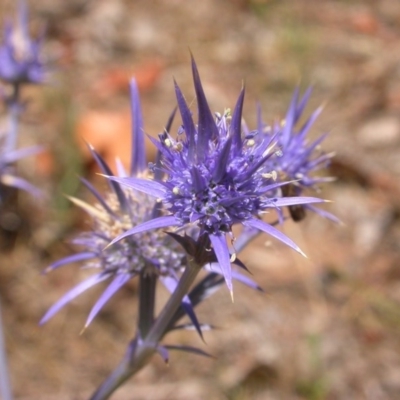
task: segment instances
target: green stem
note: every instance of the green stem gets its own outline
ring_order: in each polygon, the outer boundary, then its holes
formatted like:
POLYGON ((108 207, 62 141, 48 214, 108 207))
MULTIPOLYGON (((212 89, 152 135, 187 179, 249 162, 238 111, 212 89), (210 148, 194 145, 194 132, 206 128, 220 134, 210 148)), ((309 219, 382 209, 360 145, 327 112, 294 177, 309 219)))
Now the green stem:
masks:
POLYGON ((150 274, 143 270, 140 275, 139 282, 139 305, 138 328, 140 337, 145 337, 148 333, 154 321, 155 297, 156 292, 157 276, 154 274, 150 274))
POLYGON ((194 260, 190 260, 175 290, 152 327, 145 340, 150 344, 153 343, 158 343, 165 333, 165 332, 169 325, 171 319, 180 305, 184 296, 188 293, 190 288, 202 267, 194 262, 194 260))
POLYGON ((137 340, 133 340, 130 345, 126 354, 120 363, 90 398, 90 400, 104 400, 109 398, 122 384, 143 367, 154 352, 154 351, 145 354, 142 350, 141 355, 141 363, 139 363, 136 356, 137 344, 137 340))
MULTIPOLYGON (((150 328, 147 335, 143 338, 140 338, 140 331, 136 338, 131 343, 127 353, 124 358, 114 371, 110 374, 96 392, 92 396, 89 400, 107 400, 115 390, 119 387, 128 379, 146 365, 151 357, 157 350, 158 343, 164 335, 176 311, 180 305, 184 296, 188 293, 190 288, 202 267, 193 261, 190 261, 183 274, 176 288, 159 315, 150 328)), ((145 312, 145 306, 143 306, 142 313, 145 312)))

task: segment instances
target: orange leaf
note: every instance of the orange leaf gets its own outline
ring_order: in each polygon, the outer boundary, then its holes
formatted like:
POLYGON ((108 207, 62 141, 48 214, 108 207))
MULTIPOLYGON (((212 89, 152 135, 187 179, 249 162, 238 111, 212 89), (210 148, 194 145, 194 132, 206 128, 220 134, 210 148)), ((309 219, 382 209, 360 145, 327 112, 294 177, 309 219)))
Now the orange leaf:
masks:
MULTIPOLYGON (((127 170, 130 166, 131 154, 131 116, 129 110, 119 112, 103 111, 90 111, 85 114, 78 120, 76 132, 76 137, 80 151, 82 152, 83 156, 87 163, 92 163, 92 158, 85 142, 85 141, 92 145, 98 153, 102 155, 114 173, 116 173, 115 164, 116 158, 119 158, 127 170)), ((147 140, 146 145, 146 152, 149 159, 154 159, 155 155, 155 148, 147 140)))

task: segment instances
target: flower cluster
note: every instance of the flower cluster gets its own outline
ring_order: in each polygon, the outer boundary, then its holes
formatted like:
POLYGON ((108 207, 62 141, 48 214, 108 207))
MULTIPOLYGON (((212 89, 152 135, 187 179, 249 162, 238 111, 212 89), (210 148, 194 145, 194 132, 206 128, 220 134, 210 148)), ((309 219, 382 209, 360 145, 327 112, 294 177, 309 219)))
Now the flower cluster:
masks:
POLYGON ((176 135, 171 134, 171 128, 176 109, 158 139, 150 138, 158 150, 157 162, 146 165, 143 122, 138 91, 135 81, 131 81, 132 131, 132 157, 129 172, 117 161, 118 176, 114 176, 103 158, 89 145, 90 150, 103 175, 107 177, 108 191, 103 195, 86 179, 81 180, 96 199, 96 204, 92 205, 77 198, 69 198, 92 218, 92 229, 74 239, 73 243, 81 247, 81 251, 53 263, 46 271, 53 270, 70 263, 83 262, 83 268, 95 269, 95 273, 68 292, 47 311, 40 323, 46 322, 68 303, 86 290, 106 280, 111 281, 91 310, 85 326, 89 325, 107 301, 132 278, 139 276, 139 292, 137 332, 120 364, 93 395, 92 400, 105 399, 127 379, 145 366, 153 354, 158 353, 167 361, 169 349, 187 351, 201 355, 207 355, 204 351, 188 346, 160 345, 167 332, 177 329, 195 329, 202 338, 202 331, 212 327, 198 321, 194 308, 211 295, 225 283, 232 295, 234 279, 254 289, 261 289, 249 277, 238 271, 247 269, 236 255, 254 236, 254 232, 264 232, 302 254, 300 248, 274 225, 284 221, 284 208, 288 207, 293 219, 300 220, 299 214, 308 208, 328 217, 331 215, 312 206, 325 201, 319 198, 302 196, 305 189, 316 190, 316 185, 328 179, 324 177, 315 177, 314 172, 328 164, 331 154, 320 153, 318 147, 324 136, 311 143, 307 140, 308 132, 321 110, 316 110, 298 131, 297 127, 310 95, 310 89, 299 102, 297 89, 284 121, 269 126, 262 122, 260 110, 256 130, 249 130, 242 119, 245 90, 241 90, 232 112, 228 109, 221 113, 212 113, 207 101, 196 65, 192 58, 192 71, 197 103, 197 121, 193 116, 179 86, 175 83, 177 106, 182 121, 176 135), (159 314, 155 317, 155 292, 159 280, 171 294, 159 314), (276 213, 276 223, 267 223, 262 219, 265 213, 276 213), (244 228, 239 236, 235 237, 233 228, 237 224, 244 228), (185 314, 190 318, 190 324, 177 324, 185 314), (206 272, 196 285, 196 279, 203 268, 206 272))
MULTIPOLYGON (((76 237, 72 242, 85 250, 55 262, 47 268, 46 272, 53 270, 70 263, 84 261, 83 268, 98 271, 68 292, 50 308, 40 322, 45 323, 63 307, 77 296, 93 286, 108 279, 112 281, 93 307, 84 326, 88 326, 106 302, 125 284, 131 279, 141 274, 155 275, 170 292, 174 291, 178 283, 180 275, 187 263, 186 254, 191 255, 189 250, 185 253, 172 233, 168 235, 160 228, 139 233, 111 246, 107 246, 113 239, 143 224, 164 213, 159 204, 151 195, 129 188, 121 188, 119 184, 111 180, 109 182, 109 189, 104 196, 86 179, 81 179, 83 183, 96 199, 97 203, 93 206, 79 199, 70 197, 71 201, 84 210, 92 218, 92 229, 76 237)), ((130 83, 133 120, 132 135, 132 159, 129 174, 124 170, 123 166, 117 163, 120 177, 128 176, 136 178, 151 175, 155 178, 162 177, 155 169, 160 168, 160 164, 151 171, 146 169, 143 121, 138 90, 134 79, 130 83)), ((88 147, 103 174, 111 175, 111 169, 99 154, 90 146, 88 147)), ((186 298, 184 308, 195 326, 200 327, 191 308, 190 302, 186 298)), ((252 287, 257 287, 252 281, 234 272, 234 278, 252 287)), ((171 117, 164 132, 169 131, 172 121, 171 117)), ((193 234, 198 235, 193 228, 188 230, 193 234)))

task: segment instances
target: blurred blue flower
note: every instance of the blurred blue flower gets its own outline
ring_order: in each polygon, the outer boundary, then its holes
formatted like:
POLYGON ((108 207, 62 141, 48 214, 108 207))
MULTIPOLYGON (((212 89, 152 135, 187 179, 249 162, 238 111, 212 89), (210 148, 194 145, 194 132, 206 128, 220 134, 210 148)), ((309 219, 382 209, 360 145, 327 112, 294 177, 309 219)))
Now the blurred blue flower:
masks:
MULTIPOLYGON (((300 196, 306 190, 319 191, 319 184, 332 181, 331 177, 315 175, 317 172, 327 168, 334 154, 321 151, 320 146, 327 134, 322 135, 313 141, 309 141, 309 131, 322 110, 322 107, 317 108, 299 128, 297 127, 312 92, 310 87, 299 101, 299 89, 297 88, 294 93, 288 110, 285 117, 282 121, 270 126, 262 122, 260 107, 258 111, 258 128, 253 134, 255 140, 265 140, 264 136, 271 138, 276 138, 278 149, 268 161, 269 168, 276 174, 277 180, 282 182, 291 181, 288 185, 281 186, 282 196, 300 196)), ((311 203, 306 205, 289 207, 293 220, 301 220, 305 215, 305 210, 309 209, 336 222, 339 220, 330 213, 315 207, 311 203)))
POLYGON ((21 1, 19 4, 18 19, 14 25, 9 21, 5 21, 5 26, 2 45, 0 47, 0 79, 10 84, 30 83, 37 84, 42 83, 45 79, 45 69, 40 57, 40 53, 43 39, 42 35, 38 39, 34 40, 30 38, 28 30, 28 17, 27 8, 25 2, 21 1))
POLYGON ((27 191, 36 197, 42 192, 34 186, 24 179, 15 175, 15 163, 22 158, 39 153, 43 149, 39 146, 34 146, 27 148, 12 150, 8 150, 6 145, 8 137, 9 136, 0 134, 0 205, 5 197, 5 192, 7 191, 7 187, 11 187, 27 191))
POLYGON ((333 155, 332 153, 324 153, 320 151, 319 146, 326 137, 325 133, 315 140, 310 142, 308 136, 309 130, 321 112, 323 107, 318 107, 297 131, 296 127, 302 115, 311 93, 310 87, 299 102, 299 89, 295 90, 291 103, 284 119, 280 124, 276 124, 274 128, 278 132, 278 144, 280 151, 274 161, 274 166, 278 173, 284 174, 287 179, 296 180, 296 184, 304 188, 315 188, 317 184, 332 180, 331 178, 321 177, 317 177, 313 175, 314 172, 327 167, 333 155))
POLYGON ((168 214, 148 221, 129 230, 113 241, 114 244, 122 238, 160 228, 175 227, 197 226, 201 235, 207 235, 229 290, 232 294, 232 273, 231 264, 237 258, 233 249, 234 242, 233 225, 238 224, 263 231, 300 252, 299 247, 290 239, 270 224, 264 222, 259 218, 262 214, 286 206, 322 202, 322 199, 306 197, 281 197, 279 189, 287 183, 276 181, 276 177, 269 161, 276 151, 277 136, 260 136, 257 142, 251 136, 242 135, 242 112, 244 97, 244 89, 241 91, 232 115, 229 110, 214 117, 211 112, 205 96, 195 62, 192 59, 192 69, 198 109, 198 124, 194 123, 191 113, 179 87, 175 84, 178 105, 183 124, 175 140, 167 131, 154 143, 162 155, 162 171, 166 177, 165 181, 129 177, 125 178, 110 177, 111 180, 156 197, 167 208, 168 214), (228 246, 227 235, 232 244, 228 246))

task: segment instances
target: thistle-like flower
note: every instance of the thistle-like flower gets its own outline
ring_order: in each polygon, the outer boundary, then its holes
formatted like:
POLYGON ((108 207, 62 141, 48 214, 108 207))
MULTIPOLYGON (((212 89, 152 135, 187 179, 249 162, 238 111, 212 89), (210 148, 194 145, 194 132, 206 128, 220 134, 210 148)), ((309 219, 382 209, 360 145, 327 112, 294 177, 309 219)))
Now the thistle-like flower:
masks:
MULTIPOLYGON (((273 137, 277 139, 277 146, 278 150, 274 154, 267 162, 270 168, 276 172, 277 180, 283 182, 289 180, 293 182, 281 188, 283 196, 300 196, 306 190, 310 189, 315 191, 319 189, 318 184, 332 181, 332 177, 320 176, 315 175, 316 172, 328 166, 334 153, 324 153, 319 148, 322 141, 326 138, 327 134, 323 134, 314 141, 310 141, 308 137, 309 131, 315 121, 322 111, 322 107, 317 108, 309 117, 299 129, 297 126, 309 99, 312 91, 310 87, 299 101, 299 88, 295 89, 289 108, 283 121, 276 123, 271 127, 263 123, 261 117, 261 109, 258 110, 258 130, 255 132, 261 136, 273 137)), ((305 215, 305 209, 309 209, 336 222, 339 220, 336 217, 325 211, 317 208, 310 204, 304 204, 306 205, 289 207, 292 218, 296 221, 303 219, 305 215)))
POLYGON ((298 87, 294 93, 289 108, 283 121, 274 128, 278 131, 278 145, 281 151, 279 154, 279 160, 275 160, 275 166, 277 171, 292 180, 297 180, 297 183, 303 187, 312 187, 319 183, 324 182, 325 178, 315 177, 311 174, 317 170, 327 166, 333 154, 318 154, 318 147, 325 138, 326 134, 321 135, 318 139, 310 143, 307 136, 311 127, 321 112, 323 107, 317 108, 303 125, 296 131, 296 126, 300 119, 311 94, 311 87, 307 90, 302 99, 298 101, 299 92, 298 87))
MULTIPOLYGON (((48 267, 46 271, 50 271, 69 263, 84 261, 84 268, 93 268, 98 272, 76 286, 51 307, 40 322, 44 323, 75 297, 97 284, 108 279, 113 279, 92 309, 86 322, 87 327, 106 302, 128 281, 142 272, 158 275, 161 281, 166 285, 169 290, 173 291, 178 281, 178 277, 183 267, 185 254, 175 241, 159 229, 132 237, 111 247, 106 247, 112 239, 126 231, 160 214, 159 204, 150 196, 132 189, 121 189, 118 183, 110 181, 108 194, 103 196, 86 179, 81 180, 97 200, 97 204, 93 206, 77 198, 69 198, 77 205, 87 212, 93 221, 93 229, 79 236, 73 240, 74 244, 81 246, 84 250, 78 253, 59 260, 48 267)), ((134 123, 132 131, 133 143, 132 161, 129 175, 137 177, 146 176, 146 165, 142 117, 137 86, 133 79, 131 85, 131 97, 132 111, 134 123)), ((89 146, 95 160, 104 174, 111 174, 110 168, 95 150, 89 146)), ((122 165, 117 163, 120 176, 127 176, 122 165)))
POLYGON ((0 79, 12 84, 27 83, 39 84, 43 82, 45 78, 45 69, 40 57, 40 52, 44 35, 35 40, 30 38, 28 30, 28 17, 27 8, 25 2, 20 1, 17 22, 13 25, 10 21, 6 21, 4 30, 3 43, 0 47, 0 79))
POLYGON ((161 182, 142 178, 120 178, 110 177, 111 180, 153 196, 163 203, 169 213, 136 226, 117 238, 114 243, 125 237, 155 229, 170 227, 186 227, 192 225, 197 226, 201 235, 207 235, 229 290, 232 294, 232 273, 231 264, 235 259, 233 225, 238 224, 263 231, 281 241, 301 253, 299 247, 290 239, 270 224, 263 222, 259 217, 264 213, 276 210, 280 212, 281 207, 293 205, 314 203, 324 201, 318 198, 302 197, 281 197, 279 188, 287 183, 276 181, 276 173, 271 168, 269 161, 276 151, 277 136, 261 136, 259 141, 254 140, 252 135, 242 135, 242 111, 244 99, 244 89, 241 91, 232 115, 227 111, 214 117, 211 112, 205 96, 195 62, 192 59, 192 69, 198 109, 198 122, 196 126, 182 92, 176 83, 175 88, 178 105, 183 124, 176 139, 166 132, 160 136, 160 141, 153 141, 162 155, 162 171, 167 179, 161 182), (227 244, 227 235, 231 240, 232 246, 227 244))

